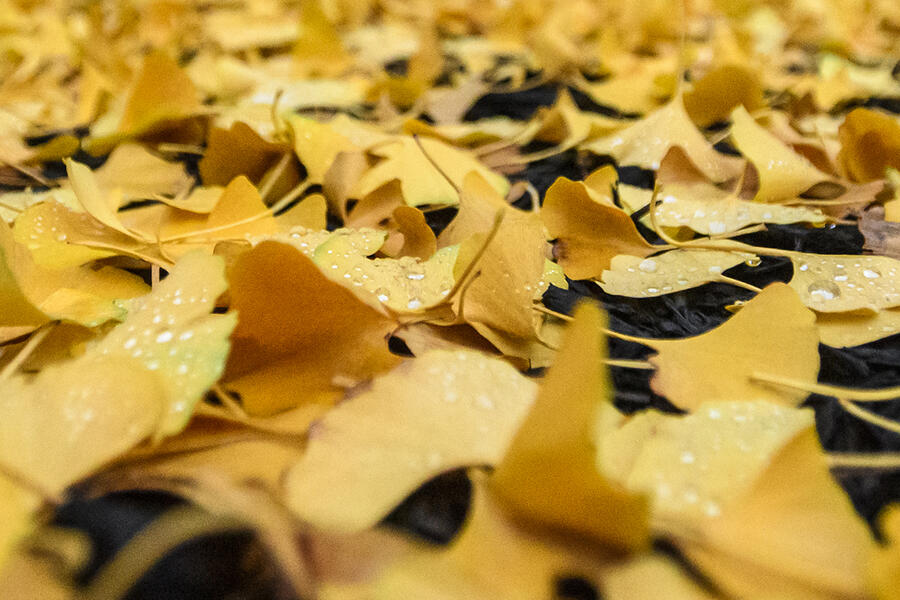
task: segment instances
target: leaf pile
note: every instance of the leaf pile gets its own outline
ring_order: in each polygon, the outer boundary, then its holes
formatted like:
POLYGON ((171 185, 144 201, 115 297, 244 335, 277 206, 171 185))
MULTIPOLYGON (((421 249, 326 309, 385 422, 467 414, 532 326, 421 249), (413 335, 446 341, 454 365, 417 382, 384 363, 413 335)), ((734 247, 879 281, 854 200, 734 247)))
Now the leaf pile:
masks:
POLYGON ((141 577, 182 542, 249 531, 259 550, 238 560, 248 579, 269 577, 251 597, 346 599, 442 598, 900 599, 900 388, 897 367, 900 306, 900 13, 894 0, 644 2, 418 2, 305 0, 72 2, 11 0, 0 5, 0 485, 0 597, 11 598, 161 597, 141 577), (114 551, 62 526, 72 507, 122 496, 162 492, 179 503, 114 551))

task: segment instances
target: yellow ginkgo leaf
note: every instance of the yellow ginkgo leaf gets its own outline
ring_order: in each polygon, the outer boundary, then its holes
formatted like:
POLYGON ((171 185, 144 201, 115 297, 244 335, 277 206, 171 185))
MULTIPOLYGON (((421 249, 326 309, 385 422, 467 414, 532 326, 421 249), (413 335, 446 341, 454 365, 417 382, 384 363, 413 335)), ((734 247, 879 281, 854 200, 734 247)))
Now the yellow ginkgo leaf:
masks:
POLYGON ((169 275, 148 294, 130 302, 128 318, 105 337, 90 348, 90 352, 102 356, 134 358, 148 370, 157 372, 168 399, 157 426, 157 437, 175 434, 185 426, 197 401, 221 376, 230 347, 229 337, 236 324, 235 314, 219 315, 211 314, 217 299, 225 290, 224 261, 219 257, 192 252, 180 259, 169 275))
POLYGON ((126 143, 118 146, 112 151, 104 164, 93 173, 100 189, 109 191, 120 188, 125 202, 136 199, 149 199, 161 196, 174 196, 186 190, 192 181, 181 164, 164 160, 148 151, 144 146, 134 143, 126 143))
POLYGON ((308 180, 312 183, 322 183, 326 174, 338 153, 355 151, 359 149, 348 139, 330 127, 329 123, 324 123, 301 116, 296 115, 290 117, 287 122, 293 134, 294 151, 301 162, 307 170, 308 180))
POLYGON ((507 208, 502 222, 488 245, 487 233, 475 234, 460 244, 453 277, 458 280, 475 258, 484 250, 477 263, 477 275, 466 284, 465 293, 460 295, 454 306, 459 319, 468 323, 492 342, 493 333, 499 333, 501 337, 511 336, 523 340, 533 340, 540 318, 533 309, 534 298, 546 289, 548 282, 543 278, 545 261, 545 238, 542 224, 538 215, 507 208))
POLYGON ((351 235, 334 235, 317 247, 313 257, 326 276, 360 294, 369 294, 387 307, 398 312, 412 312, 438 303, 446 298, 454 284, 454 266, 459 248, 455 246, 444 248, 425 261, 411 256, 396 258, 368 258, 378 247, 366 249, 357 245, 355 236, 351 235))
POLYGON ((6 299, 18 308, 10 307, 11 311, 5 317, 12 320, 5 325, 25 325, 15 321, 23 319, 34 321, 35 315, 18 304, 16 287, 34 308, 45 315, 44 319, 60 319, 91 327, 113 319, 122 319, 126 313, 119 302, 147 293, 147 286, 139 276, 114 267, 68 266, 56 269, 43 267, 35 263, 29 251, 16 242, 13 234, 5 224, 0 224, 0 249, 3 255, 3 271, 15 281, 8 283, 9 295, 6 299))
POLYGON ((855 346, 865 344, 900 333, 900 309, 883 309, 873 314, 865 312, 829 312, 817 314, 816 323, 821 343, 838 348, 855 346))
POLYGON ((395 321, 341 285, 329 280, 312 261, 296 248, 284 243, 265 241, 237 257, 229 272, 231 307, 239 315, 225 377, 226 387, 239 393, 245 410, 253 414, 270 414, 310 402, 329 403, 339 396, 343 385, 363 380, 396 364, 397 358, 387 350, 387 337, 396 326, 395 321))
POLYGON ((900 505, 894 503, 883 510, 879 517, 880 532, 885 542, 885 546, 877 548, 872 554, 869 561, 868 574, 871 589, 878 600, 897 600, 900 596, 900 505))
POLYGON ((337 31, 323 11, 320 0, 312 0, 303 4, 300 19, 300 34, 294 43, 293 56, 297 73, 300 77, 319 76, 330 76, 339 74, 346 68, 349 58, 337 31))
POLYGON ((664 558, 660 555, 644 555, 604 571, 602 577, 602 597, 611 600, 644 600, 655 597, 661 590, 665 590, 665 597, 670 600, 714 600, 718 597, 695 581, 671 561, 664 558))
POLYGON ((814 313, 806 308, 791 288, 779 282, 768 286, 725 323, 702 335, 690 338, 669 340, 656 339, 643 342, 659 352, 650 361, 657 369, 651 381, 651 387, 675 405, 685 410, 694 410, 706 402, 737 399, 764 400, 780 404, 797 405, 806 397, 807 393, 764 386, 750 381, 756 371, 815 383, 819 367, 818 338, 814 313))
POLYGON ((105 357, 90 353, 77 359, 48 367, 32 379, 17 375, 0 383, 0 464, 4 466, 0 481, 0 487, 5 493, 4 508, 0 515, 0 565, 4 562, 10 550, 30 529, 30 517, 42 500, 34 486, 46 493, 55 494, 150 435, 162 414, 165 395, 159 379, 134 359, 122 357, 105 357), (34 484, 29 488, 10 476, 11 472, 34 484))
POLYGON ((874 548, 874 542, 866 525, 857 514, 846 494, 831 474, 814 428, 809 428, 799 434, 776 453, 749 492, 715 518, 703 520, 698 528, 688 538, 676 542, 688 559, 725 592, 734 597, 773 597, 802 599, 827 598, 866 598, 865 561, 874 548))
POLYGON ((711 250, 685 249, 675 249, 650 258, 627 255, 616 255, 610 263, 610 269, 603 271, 599 285, 606 293, 632 297, 650 297, 663 295, 695 287, 719 280, 724 271, 754 257, 753 255, 711 250))
POLYGON ((208 136, 206 149, 203 158, 197 163, 202 182, 206 185, 226 185, 238 176, 243 175, 256 184, 260 183, 266 172, 276 165, 286 152, 290 152, 290 146, 285 143, 273 142, 265 139, 251 127, 242 121, 235 121, 228 129, 213 127, 208 136))
POLYGON ((800 431, 814 425, 814 415, 810 409, 798 410, 766 402, 731 401, 706 403, 695 412, 684 416, 668 415, 651 410, 638 413, 621 427, 604 435, 599 455, 601 469, 607 476, 620 482, 631 490, 646 494, 651 498, 654 514, 664 523, 668 520, 686 521, 715 517, 746 492, 767 465, 771 456, 800 431))
POLYGON ((603 565, 608 557, 594 548, 588 549, 571 540, 564 543, 523 527, 506 513, 503 505, 493 498, 483 482, 476 480, 468 519, 462 531, 447 549, 421 545, 409 550, 372 576, 355 583, 341 582, 328 582, 323 586, 325 598, 371 598, 375 600, 389 600, 399 598, 428 598, 438 600, 543 600, 554 597, 556 583, 559 577, 574 572, 599 585, 603 565))
MULTIPOLYGON (((597 278, 608 268, 613 257, 620 254, 626 254, 645 257, 657 250, 641 236, 628 214, 612 204, 598 201, 585 184, 560 177, 547 191, 541 213, 541 217, 551 238, 556 240, 554 254, 568 276, 574 279, 597 278)), ((610 168, 608 172, 610 178, 614 178, 615 171, 610 168)))
POLYGON ((605 324, 604 315, 598 307, 585 303, 577 309, 574 321, 568 328, 556 360, 545 377, 536 401, 490 480, 490 490, 509 513, 525 523, 577 535, 622 549, 635 549, 646 545, 648 508, 645 498, 628 492, 599 473, 596 466, 597 454, 594 424, 600 410, 614 410, 609 403, 610 389, 605 365, 606 343, 601 331, 605 324))
POLYGON ((848 114, 838 131, 841 144, 841 150, 838 156, 838 163, 849 178, 855 181, 870 181, 884 178, 887 168, 900 169, 900 122, 896 117, 863 108, 857 108, 848 114))
POLYGON ((731 137, 735 145, 756 169, 759 182, 759 186, 754 199, 758 201, 775 202, 787 199, 791 199, 821 183, 834 183, 834 178, 817 169, 809 160, 794 151, 758 124, 742 105, 731 113, 732 122, 731 137))
POLYGON ((734 232, 752 224, 762 223, 783 224, 806 222, 817 224, 824 223, 826 218, 820 209, 801 206, 789 206, 778 204, 764 204, 738 199, 733 194, 703 182, 690 184, 669 184, 662 187, 660 193, 660 200, 656 207, 656 218, 658 225, 666 227, 688 227, 694 231, 706 235, 717 235, 734 232))
POLYGON ((568 91, 564 89, 560 92, 554 105, 549 108, 539 110, 533 119, 531 127, 521 136, 520 143, 533 140, 538 140, 555 144, 551 151, 557 153, 573 147, 591 138, 625 126, 629 122, 610 118, 594 113, 582 112, 577 106, 568 91))
POLYGON ((458 195, 453 186, 461 187, 465 176, 471 171, 477 171, 501 196, 508 191, 509 184, 505 178, 491 171, 479 162, 475 156, 463 150, 454 148, 438 140, 430 138, 420 138, 421 147, 412 137, 402 137, 371 151, 383 159, 363 175, 354 188, 352 196, 362 197, 393 180, 399 180, 406 203, 412 206, 433 205, 454 205, 458 203, 458 195), (453 183, 453 185, 434 167, 429 158, 434 161, 453 183))
POLYGON ((65 162, 70 182, 78 201, 86 212, 105 226, 126 236, 132 237, 143 242, 152 242, 154 238, 143 235, 128 228, 123 224, 118 214, 118 210, 123 204, 121 189, 105 190, 100 187, 95 174, 86 165, 67 159, 65 162))
POLYGON ((357 531, 373 526, 423 482, 443 472, 464 466, 493 465, 499 461, 536 394, 536 385, 502 360, 471 351, 446 351, 432 350, 376 379, 368 390, 333 409, 313 426, 307 451, 289 473, 285 482, 289 505, 298 516, 317 527, 345 531, 357 531), (396 420, 399 413, 407 416, 401 421, 396 420))
MULTIPOLYGON (((145 56, 139 72, 120 111, 115 110, 93 125, 90 138, 84 140, 84 147, 93 154, 103 154, 124 139, 155 133, 192 117, 208 114, 210 110, 201 104, 199 94, 190 77, 179 67, 177 63, 161 51, 153 51, 145 56)), ((199 138, 201 131, 195 130, 190 132, 193 137, 199 138)))
POLYGON ((647 169, 658 169, 663 158, 673 146, 680 148, 695 167, 712 181, 721 182, 737 177, 740 173, 743 164, 741 160, 718 153, 696 128, 689 118, 680 95, 676 95, 669 103, 629 127, 584 145, 584 149, 594 153, 613 156, 621 165, 635 165, 647 169))
POLYGON ((684 93, 684 103, 687 113, 698 126, 705 127, 717 122, 726 120, 735 107, 742 106, 752 112, 765 106, 762 83, 758 74, 750 68, 736 64, 725 64, 712 69, 692 84, 690 91, 684 93))
POLYGON ((819 312, 828 313, 854 311, 864 311, 872 313, 885 308, 900 306, 900 262, 890 257, 879 256, 797 254, 791 258, 794 268, 794 273, 789 285, 797 292, 803 303, 819 312))

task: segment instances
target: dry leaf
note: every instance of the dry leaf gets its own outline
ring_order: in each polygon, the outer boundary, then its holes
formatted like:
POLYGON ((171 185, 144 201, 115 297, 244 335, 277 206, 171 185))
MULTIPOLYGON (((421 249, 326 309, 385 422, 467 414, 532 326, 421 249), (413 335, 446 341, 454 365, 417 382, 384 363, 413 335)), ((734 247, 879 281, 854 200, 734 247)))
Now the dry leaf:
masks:
MULTIPOLYGON (((574 279, 598 278, 617 254, 627 254, 645 257, 657 251, 639 233, 627 213, 612 205, 596 200, 584 184, 561 177, 548 189, 540 215, 552 239, 556 239, 554 254, 568 276, 574 279)), ((614 182, 615 171, 609 170, 610 183, 614 182)))
POLYGON ((755 255, 710 250, 688 249, 675 249, 650 258, 626 255, 616 255, 610 263, 610 269, 603 271, 599 285, 606 293, 634 297, 652 297, 681 291, 719 280, 725 270, 749 260, 755 259, 755 255))
POLYGON ((649 340, 644 342, 659 353, 649 359, 657 370, 651 381, 651 388, 683 410, 694 410, 706 402, 739 399, 746 401, 760 400, 796 406, 807 396, 806 392, 773 388, 754 383, 750 379, 755 371, 815 383, 819 368, 818 340, 814 313, 806 308, 791 288, 782 283, 773 283, 741 308, 737 314, 718 327, 700 336, 674 340, 649 340))
POLYGON ((863 108, 857 108, 850 112, 839 129, 839 138, 841 142, 841 151, 838 156, 838 163, 847 177, 854 181, 865 182, 884 178, 887 168, 900 169, 900 124, 896 117, 863 108))
POLYGON ((864 563, 875 545, 867 527, 857 514, 845 493, 831 475, 814 430, 810 428, 785 445, 772 459, 770 465, 757 480, 750 492, 716 518, 704 521, 695 541, 687 539, 678 544, 686 556, 727 593, 740 597, 782 597, 809 599, 828 597, 865 598, 864 563))
POLYGON ((631 494, 597 472, 594 424, 598 411, 609 408, 609 387, 604 360, 606 352, 602 330, 606 318, 596 306, 585 304, 577 310, 574 323, 569 326, 556 361, 543 381, 536 401, 490 480, 490 489, 505 510, 524 522, 580 536, 621 549, 639 549, 647 543, 647 503, 643 497, 631 494))
POLYGON ((900 262, 893 258, 877 256, 799 254, 791 257, 795 272, 789 284, 797 293, 803 303, 819 312, 831 312, 864 311, 870 313, 900 305, 900 262))
POLYGON ((598 457, 602 472, 635 492, 647 494, 652 502, 654 515, 663 525, 674 520, 681 522, 716 517, 746 493, 767 465, 772 455, 801 431, 815 425, 812 410, 797 410, 766 402, 729 401, 706 403, 691 414, 683 416, 668 415, 651 410, 641 412, 604 436, 598 457))
POLYGON ((395 328, 395 322, 342 286, 327 279, 315 264, 298 250, 284 243, 264 242, 237 258, 229 273, 231 308, 238 313, 238 323, 233 335, 233 348, 228 360, 225 381, 228 388, 238 392, 247 411, 253 414, 269 414, 310 402, 328 403, 339 397, 342 378, 359 381, 393 366, 398 360, 387 349, 387 336, 395 328))
POLYGON ((335 408, 313 426, 307 451, 287 476, 286 487, 290 507, 303 520, 321 528, 351 532, 373 526, 422 483, 439 474, 459 467, 497 464, 536 395, 536 385, 503 361, 476 352, 432 350, 376 379, 368 390, 335 408), (398 421, 398 413, 407 417, 398 421))
POLYGON ((680 95, 676 95, 670 102, 636 123, 611 135, 586 144, 582 148, 596 154, 612 155, 621 165, 635 165, 647 169, 658 169, 663 158, 673 146, 680 148, 695 167, 712 181, 721 182, 737 177, 742 167, 742 161, 717 153, 690 120, 680 95))
POLYGON ((834 178, 820 171, 807 159, 794 151, 756 123, 744 107, 740 106, 731 113, 732 122, 731 137, 736 147, 756 169, 759 182, 759 186, 754 199, 758 201, 775 202, 793 198, 821 183, 834 183, 834 178))

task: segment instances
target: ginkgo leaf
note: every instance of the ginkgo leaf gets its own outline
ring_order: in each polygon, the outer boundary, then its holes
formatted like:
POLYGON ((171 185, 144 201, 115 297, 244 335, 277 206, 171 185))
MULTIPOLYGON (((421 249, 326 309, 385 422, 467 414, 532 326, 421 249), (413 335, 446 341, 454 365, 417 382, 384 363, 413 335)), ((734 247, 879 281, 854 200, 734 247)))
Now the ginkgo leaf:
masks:
POLYGON ((785 224, 804 222, 822 224, 827 219, 820 209, 801 206, 790 206, 779 204, 764 204, 738 199, 734 195, 709 184, 699 182, 692 184, 669 184, 662 187, 660 193, 660 200, 656 207, 656 217, 658 225, 666 227, 686 227, 705 235, 716 235, 734 232, 752 224, 762 223, 785 224))
POLYGON ((884 178, 887 168, 900 169, 900 124, 896 117, 863 108, 856 108, 848 114, 838 131, 841 147, 837 160, 842 170, 853 181, 865 182, 884 178))
POLYGON ((613 410, 608 402, 610 392, 604 360, 606 355, 605 342, 601 332, 605 319, 599 308, 585 303, 576 311, 575 320, 568 328, 556 360, 545 377, 536 401, 490 480, 490 488, 506 511, 527 523, 585 537, 597 542, 625 549, 639 549, 647 543, 647 502, 643 497, 629 493, 600 474, 596 467, 597 455, 594 425, 598 412, 604 408, 613 410))
POLYGON ((816 323, 821 343, 838 348, 862 345, 900 333, 900 309, 883 309, 873 314, 854 312, 830 312, 817 314, 816 323))
POLYGON ((226 185, 238 176, 245 175, 251 182, 259 183, 267 171, 273 167, 290 148, 288 144, 266 140, 249 125, 241 121, 236 121, 227 129, 213 127, 208 136, 206 149, 203 158, 197 163, 202 182, 206 185, 226 185))
POLYGON ((742 161, 716 152, 690 120, 680 95, 676 95, 669 103, 629 127, 584 145, 583 149, 594 153, 613 156, 621 165, 634 165, 649 169, 657 169, 664 156, 674 147, 680 148, 695 167, 712 181, 721 182, 738 176, 742 167, 742 161))
POLYGON ((121 140, 131 137, 139 137, 188 118, 205 114, 209 112, 200 102, 198 93, 191 79, 171 58, 159 51, 153 51, 146 55, 136 79, 131 88, 121 112, 115 111, 92 127, 91 136, 84 143, 87 150, 95 154, 103 154, 121 140))
POLYGON ((123 318, 125 312, 118 302, 144 294, 147 290, 147 286, 140 277, 123 270, 108 266, 93 268, 89 266, 72 266, 55 269, 42 267, 34 262, 29 251, 17 243, 7 225, 0 223, 0 250, 2 254, 4 276, 12 278, 7 284, 9 292, 10 312, 3 315, 10 320, 6 325, 24 325, 18 321, 23 319, 37 325, 35 309, 44 315, 42 322, 51 319, 61 319, 87 326, 95 326, 110 320, 123 318), (20 303, 19 292, 33 307, 30 311, 20 303))
POLYGON ((428 352, 376 379, 368 390, 333 409, 313 426, 307 451, 289 473, 285 482, 289 505, 300 518, 320 528, 354 532, 373 526, 417 487, 437 474, 464 466, 493 465, 499 461, 536 394, 536 385, 502 360, 471 351, 432 351, 428 352), (401 421, 396 420, 399 413, 407 416, 401 421))
POLYGON ((287 120, 293 134, 294 151, 307 170, 309 181, 313 183, 322 183, 336 156, 342 152, 351 152, 359 149, 351 141, 336 131, 328 124, 300 116, 293 116, 287 120))
POLYGON ((611 600, 644 600, 655 596, 664 590, 665 597, 671 600, 713 600, 718 597, 690 577, 673 562, 658 555, 644 555, 604 571, 602 575, 602 597, 611 600))
POLYGON ((253 414, 270 414, 309 402, 329 403, 339 395, 342 382, 363 380, 396 364, 397 358, 387 350, 387 336, 396 326, 395 321, 341 285, 329 280, 312 261, 297 249, 284 243, 265 241, 237 257, 229 272, 231 307, 239 316, 225 378, 226 386, 240 394, 244 409, 253 414))
POLYGON ((357 183, 352 195, 362 197, 395 179, 400 181, 404 198, 410 206, 435 205, 454 205, 458 203, 457 191, 432 164, 429 159, 433 160, 457 187, 461 187, 465 176, 471 171, 477 171, 501 196, 508 191, 509 185, 504 177, 494 173, 478 162, 474 155, 447 145, 437 139, 421 138, 418 143, 411 137, 402 137, 371 151, 383 159, 365 173, 357 183))
POLYGON ((739 105, 752 112, 765 106, 762 83, 758 74, 751 69, 737 64, 724 64, 709 71, 691 85, 691 89, 684 94, 684 106, 692 121, 701 127, 706 127, 720 121, 727 120, 733 109, 739 105))
MULTIPOLYGON (((554 254, 568 276, 574 279, 597 278, 608 268, 613 257, 620 254, 627 254, 645 257, 657 250, 640 235, 628 214, 617 207, 595 200, 584 184, 559 177, 547 191, 541 213, 541 217, 551 237, 556 240, 554 254)), ((614 176, 614 171, 609 171, 610 177, 614 176)))
POLYGON ((795 197, 820 183, 833 182, 834 178, 818 169, 807 159, 794 151, 758 124, 742 105, 731 113, 732 122, 731 137, 736 147, 756 169, 759 182, 755 200, 769 202, 775 202, 795 197))
POLYGON ((101 189, 95 175, 86 165, 70 160, 65 160, 70 183, 80 204, 88 214, 107 227, 127 236, 133 237, 145 243, 153 240, 129 229, 122 223, 117 213, 123 202, 121 189, 105 190, 101 189))
POLYGON ((427 223, 424 213, 416 208, 405 206, 398 206, 392 213, 393 220, 396 225, 397 231, 403 236, 403 243, 396 255, 414 257, 423 260, 429 259, 435 252, 437 248, 437 241, 433 232, 427 223))
POLYGON ((773 283, 744 305, 738 313, 718 327, 702 335, 684 339, 668 340, 656 339, 643 342, 658 352, 650 361, 657 369, 651 381, 651 387, 681 409, 694 410, 706 402, 737 399, 766 401, 794 406, 803 401, 807 393, 764 386, 752 382, 751 377, 756 371, 815 383, 819 368, 818 338, 814 313, 806 308, 791 288, 781 283, 773 283))
POLYGON ((105 357, 91 352, 77 359, 48 367, 32 379, 15 376, 0 383, 0 462, 4 467, 0 485, 5 493, 4 509, 0 515, 0 563, 4 562, 11 548, 29 531, 31 515, 43 500, 34 489, 26 487, 8 476, 11 471, 49 493, 58 494, 66 487, 131 447, 152 433, 162 413, 165 396, 159 379, 135 360, 127 357, 105 357))
POLYGON ((797 410, 766 402, 731 401, 706 403, 691 414, 683 416, 668 415, 651 410, 638 413, 618 429, 605 434, 599 454, 601 471, 633 491, 647 494, 652 499, 653 513, 664 522, 668 519, 690 520, 715 517, 745 493, 767 465, 772 455, 801 431, 814 425, 814 416, 811 410, 797 410))
POLYGON ((755 255, 711 250, 689 249, 675 249, 650 258, 627 255, 616 255, 610 263, 610 269, 603 271, 599 285, 606 293, 632 297, 650 297, 668 294, 702 285, 719 280, 724 271, 745 261, 753 259, 755 255))
POLYGON ((828 313, 854 311, 876 312, 881 309, 900 306, 900 262, 892 258, 879 256, 797 254, 791 257, 795 272, 789 284, 797 293, 803 303, 819 312, 828 313))
POLYGON ((879 529, 886 545, 875 549, 869 560, 868 573, 870 588, 878 600, 896 600, 900 585, 900 507, 896 503, 888 506, 879 516, 879 529))
POLYGON ((814 428, 809 428, 799 434, 777 453, 746 495, 726 509, 719 517, 702 521, 695 538, 678 541, 679 548, 708 577, 727 593, 739 597, 785 597, 806 599, 829 597, 865 598, 864 563, 875 545, 870 532, 855 510, 846 494, 830 473, 814 428))
POLYGON ((483 177, 477 173, 469 173, 464 179, 459 196, 459 210, 454 218, 440 234, 436 240, 439 248, 460 244, 473 235, 490 230, 498 212, 510 210, 510 206, 499 192, 483 177))
POLYGON ((368 293, 386 306, 397 312, 412 312, 438 303, 444 300, 455 283, 454 268, 459 250, 456 246, 444 248, 426 260, 406 256, 398 258, 369 258, 381 245, 360 248, 355 246, 356 238, 352 235, 334 235, 317 247, 314 253, 314 259, 327 277, 359 293, 368 293))
POLYGON ((159 196, 175 195, 186 189, 190 184, 191 180, 181 164, 167 161, 151 153, 143 145, 132 143, 124 143, 115 148, 110 154, 105 163, 93 173, 101 190, 121 189, 124 200, 155 198, 159 196))
POLYGON ((147 369, 157 373, 168 399, 157 426, 157 437, 175 434, 185 426, 197 401, 222 374, 230 346, 229 337, 236 324, 235 315, 211 315, 217 299, 225 291, 224 262, 221 258, 192 252, 180 259, 169 275, 148 294, 130 302, 128 317, 105 337, 90 348, 92 352, 102 356, 134 358, 147 369))
POLYGON ((298 74, 308 76, 323 76, 336 75, 345 69, 349 58, 338 33, 323 11, 320 0, 313 0, 304 4, 301 11, 300 34, 294 43, 293 56, 298 74))
POLYGON ((605 557, 603 553, 579 547, 576 543, 564 543, 523 528, 504 511, 504 506, 491 496, 489 488, 476 479, 468 520, 458 538, 447 549, 422 546, 408 551, 361 584, 325 585, 325 596, 329 598, 345 598, 362 597, 384 600, 399 598, 431 598, 437 600, 544 600, 553 596, 557 579, 564 574, 577 573, 594 582, 599 582, 605 557))
MULTIPOLYGON (((466 290, 454 306, 460 319, 470 324, 491 342, 494 332, 525 340, 534 339, 537 324, 541 320, 532 308, 535 297, 546 289, 548 282, 543 279, 545 261, 544 254, 545 244, 543 227, 539 215, 508 208, 494 238, 485 249, 477 264, 478 275, 467 284, 466 290)), ((458 279, 486 245, 487 233, 473 235, 460 244, 453 276, 458 279)))
POLYGON ((577 107, 568 90, 564 89, 560 92, 554 105, 547 109, 540 110, 535 116, 531 127, 534 131, 523 134, 522 141, 534 139, 555 144, 552 152, 557 153, 573 147, 589 139, 622 127, 628 122, 601 116, 594 113, 581 112, 577 107))

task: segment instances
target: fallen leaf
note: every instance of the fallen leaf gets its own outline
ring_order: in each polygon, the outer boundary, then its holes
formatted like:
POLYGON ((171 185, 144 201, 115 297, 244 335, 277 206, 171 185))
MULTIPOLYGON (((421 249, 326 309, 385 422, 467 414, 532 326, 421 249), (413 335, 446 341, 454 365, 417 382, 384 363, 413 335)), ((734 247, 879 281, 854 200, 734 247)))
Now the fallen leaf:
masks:
POLYGON ((850 112, 839 129, 838 133, 841 144, 841 150, 837 158, 838 163, 845 174, 853 181, 866 182, 884 178, 887 168, 900 169, 900 124, 896 118, 883 113, 863 108, 857 108, 850 112))
POLYGON ((804 254, 790 257, 794 267, 794 274, 789 284, 797 293, 803 303, 819 312, 828 313, 854 311, 864 311, 870 313, 900 305, 900 262, 892 258, 880 256, 834 255, 804 254))
POLYGON ((387 351, 387 336, 397 326, 393 320, 340 285, 327 279, 313 262, 297 249, 282 243, 265 241, 239 256, 229 270, 231 308, 240 316, 232 338, 233 347, 228 359, 225 378, 226 387, 239 393, 244 408, 253 415, 270 414, 306 403, 315 402, 329 404, 340 395, 339 381, 342 376, 356 382, 395 365, 398 359, 387 351))
POLYGON ((816 168, 810 161, 794 151, 758 124, 742 105, 731 113, 732 123, 731 138, 737 148, 756 169, 759 185, 754 200, 766 202, 775 202, 793 198, 819 184, 825 183, 834 184, 834 178, 816 168))
POLYGON ((650 383, 653 390, 683 410, 695 410, 706 402, 736 399, 765 401, 796 406, 806 398, 806 392, 771 388, 754 383, 749 379, 756 371, 815 383, 819 368, 818 339, 814 313, 805 307, 792 289, 785 284, 773 283, 744 305, 738 313, 720 326, 700 336, 671 340, 654 339, 643 342, 658 352, 650 361, 657 369, 650 383))
POLYGON ((815 425, 812 410, 795 410, 775 403, 736 401, 707 402, 689 415, 668 415, 651 410, 639 412, 619 428, 605 434, 599 453, 599 462, 603 473, 635 492, 645 494, 651 499, 654 518, 658 518, 663 526, 674 519, 683 522, 716 517, 747 493, 774 454, 801 431, 815 425))
POLYGON ((613 156, 621 165, 635 165, 647 169, 658 169, 663 158, 673 146, 680 148, 695 167, 712 181, 721 182, 737 177, 742 167, 742 161, 716 152, 690 120, 680 95, 676 95, 670 102, 639 121, 622 130, 583 145, 583 149, 596 154, 613 156))
POLYGON ((810 428, 800 433, 777 453, 746 495, 716 518, 704 521, 695 539, 686 539, 678 544, 687 557, 727 593, 740 597, 789 597, 798 599, 832 597, 865 598, 865 562, 874 545, 871 535, 846 495, 830 473, 814 429, 810 428))
POLYGON ((307 451, 289 473, 285 482, 289 505, 300 518, 320 528, 347 532, 360 531, 376 524, 419 485, 441 473, 465 466, 496 465, 536 395, 536 385, 502 360, 471 351, 432 350, 376 379, 368 390, 334 408, 313 426, 307 451), (398 422, 398 413, 408 417, 398 422))
POLYGON ((598 411, 609 406, 609 387, 604 360, 606 355, 605 342, 601 332, 606 320, 598 307, 585 303, 577 310, 574 321, 568 328, 556 360, 544 380, 535 402, 489 482, 489 488, 502 507, 518 520, 578 536, 621 549, 640 549, 646 545, 648 508, 645 498, 628 492, 599 473, 596 466, 597 444, 593 427, 598 411))
MULTIPOLYGON (((615 255, 626 254, 645 257, 658 250, 640 235, 628 214, 613 205, 597 201, 584 184, 560 177, 547 191, 541 213, 541 217, 551 237, 556 240, 554 252, 558 261, 568 276, 574 279, 599 278, 615 255)), ((615 181, 615 172, 611 169, 608 174, 611 183, 615 181)))
POLYGON ((599 285, 606 293, 637 298, 659 296, 688 289, 721 279, 722 272, 745 261, 755 259, 753 255, 711 250, 677 249, 649 258, 627 255, 617 255, 610 262, 610 269, 603 271, 599 285))

